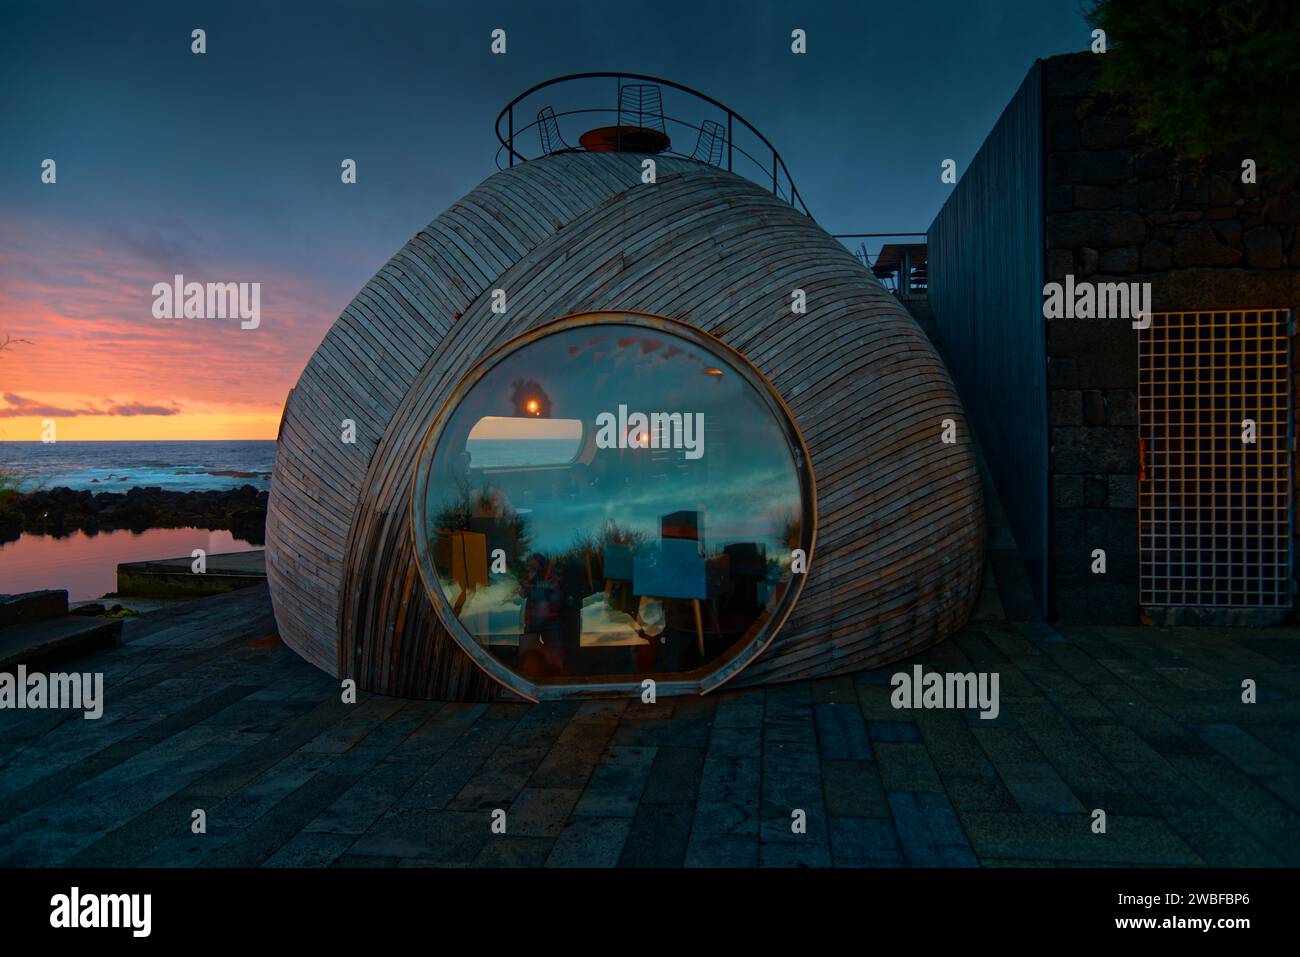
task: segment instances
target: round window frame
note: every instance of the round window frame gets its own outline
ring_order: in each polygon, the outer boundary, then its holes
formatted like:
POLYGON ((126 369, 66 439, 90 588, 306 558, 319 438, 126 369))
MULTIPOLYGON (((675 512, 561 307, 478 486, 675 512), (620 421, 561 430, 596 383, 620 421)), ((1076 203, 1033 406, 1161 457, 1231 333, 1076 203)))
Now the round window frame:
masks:
POLYGON ((733 678, 764 653, 793 611, 809 573, 792 574, 775 609, 758 621, 720 657, 689 672, 672 673, 661 680, 653 674, 626 680, 592 680, 592 676, 564 677, 541 682, 531 680, 495 657, 469 634, 444 593, 428 548, 427 497, 431 461, 446 425, 469 392, 498 364, 512 354, 540 340, 571 329, 597 325, 617 325, 661 331, 687 340, 737 371, 758 394, 784 433, 795 468, 801 500, 800 546, 806 551, 808 569, 812 568, 817 528, 816 482, 811 457, 797 421, 778 391, 746 356, 728 344, 689 323, 652 314, 626 310, 590 310, 545 322, 501 344, 477 360, 443 401, 423 437, 416 461, 409 507, 413 549, 422 583, 442 626, 459 646, 487 675, 512 692, 534 702, 575 697, 640 696, 643 692, 642 681, 651 676, 656 682, 656 694, 706 694, 733 678))

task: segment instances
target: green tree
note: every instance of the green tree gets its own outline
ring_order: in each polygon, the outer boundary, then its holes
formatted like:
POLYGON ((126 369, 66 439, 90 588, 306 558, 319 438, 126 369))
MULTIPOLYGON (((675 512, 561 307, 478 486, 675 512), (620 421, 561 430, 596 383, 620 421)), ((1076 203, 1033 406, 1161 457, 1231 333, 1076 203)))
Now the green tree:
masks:
POLYGON ((1124 95, 1132 102, 1138 129, 1157 145, 1169 148, 1182 158, 1201 160, 1243 140, 1253 147, 1260 166, 1295 168, 1300 157, 1300 3, 1291 0, 1096 0, 1086 14, 1091 24, 1106 31, 1108 50, 1103 56, 1101 86, 1104 91, 1124 95))

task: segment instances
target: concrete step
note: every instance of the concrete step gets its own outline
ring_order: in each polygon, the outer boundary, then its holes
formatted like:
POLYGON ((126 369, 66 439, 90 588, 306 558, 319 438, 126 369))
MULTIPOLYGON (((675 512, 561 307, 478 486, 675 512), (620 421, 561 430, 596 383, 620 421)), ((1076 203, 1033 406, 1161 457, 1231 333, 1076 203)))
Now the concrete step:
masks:
POLYGON ((206 555, 206 572, 197 575, 192 569, 194 558, 187 556, 174 558, 119 564, 117 568, 117 595, 124 597, 169 598, 191 598, 227 592, 260 584, 266 582, 265 551, 261 549, 251 551, 206 555))
POLYGON ((57 618, 11 626, 0 630, 0 670, 9 670, 20 664, 41 666, 64 659, 121 643, 122 619, 105 619, 80 616, 66 616, 57 618))
POLYGON ((32 592, 13 594, 0 594, 0 628, 40 621, 67 615, 68 611, 68 592, 64 590, 42 590, 32 592))

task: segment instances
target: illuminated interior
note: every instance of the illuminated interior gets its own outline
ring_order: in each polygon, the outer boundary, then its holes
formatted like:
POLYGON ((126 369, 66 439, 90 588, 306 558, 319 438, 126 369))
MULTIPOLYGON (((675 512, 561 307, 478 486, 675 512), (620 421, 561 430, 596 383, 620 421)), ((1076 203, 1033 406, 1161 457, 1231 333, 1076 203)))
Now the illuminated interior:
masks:
POLYGON ((450 410, 421 462, 426 556, 442 592, 444 620, 452 614, 463 631, 457 635, 529 682, 626 680, 647 675, 695 674, 716 666, 759 637, 790 586, 792 553, 807 541, 808 522, 796 431, 769 387, 725 349, 659 324, 585 322, 504 349, 450 410))

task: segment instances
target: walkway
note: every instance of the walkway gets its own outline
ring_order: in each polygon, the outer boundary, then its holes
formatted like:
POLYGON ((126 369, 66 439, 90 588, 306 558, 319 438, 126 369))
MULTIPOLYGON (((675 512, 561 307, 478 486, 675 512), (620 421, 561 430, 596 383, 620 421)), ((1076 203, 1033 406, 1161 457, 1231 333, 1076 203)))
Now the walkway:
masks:
POLYGON ((681 699, 527 705, 412 702, 366 695, 351 707, 340 703, 337 683, 300 660, 277 639, 265 586, 196 601, 125 622, 124 645, 63 664, 59 670, 105 672, 105 717, 84 721, 78 712, 0 711, 0 865, 411 866, 434 865, 989 865, 1042 864, 1299 865, 1300 847, 1300 640, 1285 632, 1089 627, 980 621, 921 659, 928 670, 999 672, 1002 713, 993 721, 971 712, 893 710, 888 676, 913 664, 847 677, 681 699), (1258 682, 1259 704, 1240 703, 1242 678, 1258 682), (507 834, 491 834, 491 811, 506 809, 507 834), (1107 833, 1092 834, 1090 811, 1106 810, 1107 833), (207 834, 190 833, 193 810, 206 810, 207 834), (806 834, 791 833, 794 809, 806 812, 806 834))

